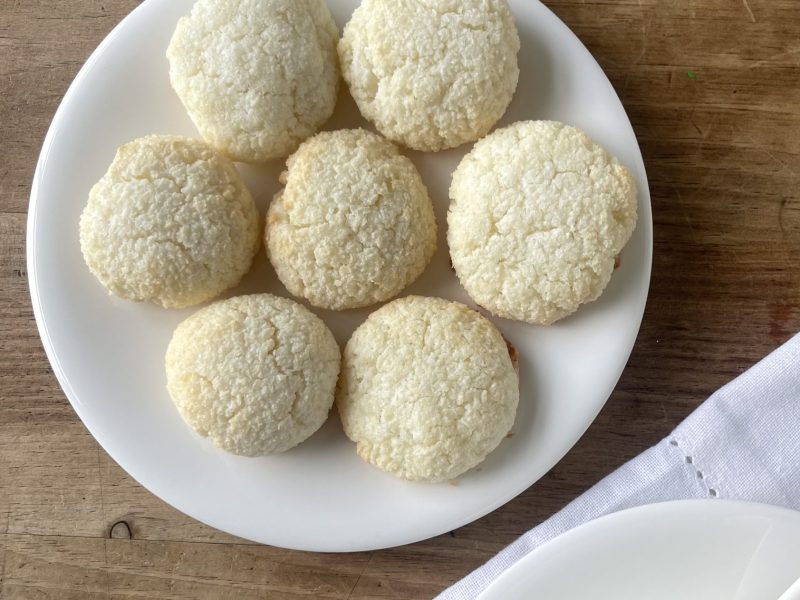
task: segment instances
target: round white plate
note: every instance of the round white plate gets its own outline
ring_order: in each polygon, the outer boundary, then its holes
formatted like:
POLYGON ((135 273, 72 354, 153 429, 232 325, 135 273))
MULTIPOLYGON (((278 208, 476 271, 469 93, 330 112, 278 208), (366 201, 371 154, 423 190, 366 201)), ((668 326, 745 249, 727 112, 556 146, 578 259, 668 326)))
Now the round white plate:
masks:
POLYGON ((623 600, 777 600, 800 576, 800 513, 765 505, 714 500, 698 500, 656 504, 623 511, 585 524, 534 550, 505 573, 480 596, 478 600, 528 600, 533 597, 554 600, 583 600, 587 598, 623 600))
MULTIPOLYGON (((513 437, 504 442, 481 467, 465 475, 457 485, 417 485, 397 480, 359 461, 334 415, 320 432, 294 450, 279 456, 248 460, 227 455, 188 431, 166 394, 163 355, 174 327, 192 311, 171 311, 109 297, 85 267, 78 247, 78 219, 92 184, 103 175, 119 145, 152 132, 198 135, 169 85, 165 50, 178 18, 190 10, 191 0, 146 0, 113 31, 86 63, 62 102, 44 144, 33 185, 28 224, 28 261, 33 305, 44 346, 63 389, 84 423, 103 447, 126 471, 157 496, 198 520, 241 537, 278 546, 317 551, 355 551, 401 545, 438 535, 473 521, 505 503, 537 480, 571 448, 605 404, 628 358, 641 321, 649 283, 652 245, 652 225, 647 180, 634 133, 614 90, 592 57, 565 25, 536 0, 511 1, 522 39, 520 86, 503 124, 530 118, 558 119, 583 128, 634 171, 639 188, 640 223, 603 298, 556 326, 543 329, 497 319, 499 328, 521 351, 521 402, 513 437)), ((450 175, 467 148, 436 154, 411 153, 434 197, 440 229, 440 247, 429 269, 407 292, 469 301, 450 269, 444 235, 450 175)), ((277 162, 264 168, 245 167, 241 170, 263 210, 278 187, 277 177, 283 165, 277 162)), ((235 294, 268 291, 285 295, 262 251, 254 268, 235 294)), ((369 311, 319 312, 343 344, 369 311)), ((366 124, 345 92, 328 129, 366 124)), ((348 20, 357 0, 329 0, 340 27, 348 20)))

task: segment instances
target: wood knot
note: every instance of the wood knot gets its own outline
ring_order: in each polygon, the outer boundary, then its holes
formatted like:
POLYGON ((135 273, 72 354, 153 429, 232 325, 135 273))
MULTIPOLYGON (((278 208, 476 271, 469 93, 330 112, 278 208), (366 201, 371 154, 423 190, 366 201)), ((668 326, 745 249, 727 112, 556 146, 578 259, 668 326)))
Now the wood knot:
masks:
POLYGON ((129 525, 126 521, 122 520, 113 524, 110 529, 109 534, 109 538, 114 539, 125 539, 130 540, 133 536, 129 525))

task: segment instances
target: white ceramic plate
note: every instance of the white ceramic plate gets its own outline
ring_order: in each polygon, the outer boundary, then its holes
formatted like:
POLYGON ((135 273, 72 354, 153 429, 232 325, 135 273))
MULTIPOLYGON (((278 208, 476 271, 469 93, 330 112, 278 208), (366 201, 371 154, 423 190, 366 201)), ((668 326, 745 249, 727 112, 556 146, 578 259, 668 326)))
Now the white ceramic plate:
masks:
POLYGON ((601 518, 577 528, 538 548, 506 572, 480 596, 478 600, 528 600, 535 597, 553 600, 583 600, 589 598, 625 600, 777 600, 800 576, 800 513, 764 505, 713 500, 663 503, 632 509, 601 518))
MULTIPOLYGON (((641 321, 649 283, 652 243, 651 213, 646 175, 634 133, 614 90, 592 57, 565 25, 536 0, 511 1, 522 38, 520 86, 504 122, 547 117, 580 126, 634 171, 639 189, 640 223, 605 296, 554 328, 538 328, 500 320, 496 324, 521 352, 521 402, 513 437, 502 444, 479 469, 466 474, 457 485, 417 485, 399 481, 360 462, 335 417, 309 441, 281 456, 247 460, 224 454, 189 431, 167 397, 162 359, 173 328, 192 311, 168 311, 109 297, 85 267, 78 247, 78 220, 91 186, 106 170, 118 145, 151 132, 198 135, 170 87, 165 50, 178 17, 190 11, 191 0, 146 0, 112 32, 87 62, 62 102, 44 144, 33 185, 28 224, 28 262, 33 304, 43 343, 59 381, 77 413, 104 449, 127 471, 153 493, 194 518, 241 537, 278 546, 319 551, 353 551, 395 546, 431 537, 469 523, 502 505, 536 481, 572 447, 605 404, 628 358, 641 321)), ((449 267, 444 234, 450 175, 467 148, 433 155, 411 153, 432 193, 440 227, 440 248, 427 272, 407 292, 468 301, 449 267)), ((281 163, 262 168, 242 167, 242 172, 263 210, 277 188, 281 163)), ((235 293, 267 291, 285 295, 262 251, 252 272, 235 293)), ((343 344, 369 311, 319 312, 343 344)), ((351 100, 344 92, 329 129, 364 124, 351 100)), ((357 4, 356 0, 329 0, 338 23, 343 25, 357 4)))

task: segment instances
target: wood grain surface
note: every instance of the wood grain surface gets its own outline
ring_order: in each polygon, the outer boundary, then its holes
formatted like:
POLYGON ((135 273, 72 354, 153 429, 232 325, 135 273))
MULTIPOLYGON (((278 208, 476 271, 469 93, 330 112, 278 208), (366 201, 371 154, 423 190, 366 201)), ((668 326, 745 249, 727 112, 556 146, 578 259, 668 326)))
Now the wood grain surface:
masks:
POLYGON ((574 450, 537 484, 493 514, 440 538, 394 550, 339 556, 293 552, 246 543, 192 521, 142 489, 99 448, 65 400, 41 348, 30 306, 24 251, 26 211, 35 162, 49 122, 70 81, 95 46, 138 2, 131 0, 0 0, 0 599, 73 599, 162 598, 166 599, 429 598, 490 558, 512 540, 563 506, 622 463, 661 439, 708 395, 800 330, 800 4, 794 0, 549 0, 548 5, 576 32, 607 72, 628 111, 641 145, 650 179, 655 219, 655 255, 651 295, 641 332, 627 369, 605 410, 574 450))

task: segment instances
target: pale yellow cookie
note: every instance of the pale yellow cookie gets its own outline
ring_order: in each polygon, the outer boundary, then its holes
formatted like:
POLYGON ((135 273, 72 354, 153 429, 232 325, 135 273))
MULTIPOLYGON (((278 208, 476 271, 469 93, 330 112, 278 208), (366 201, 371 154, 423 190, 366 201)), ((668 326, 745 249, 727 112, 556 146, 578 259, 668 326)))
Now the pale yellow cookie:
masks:
POLYGON ((496 132, 478 143, 464 159, 454 174, 450 194, 448 241, 453 265, 461 282, 474 301, 498 316, 539 324, 550 324, 573 313, 583 304, 597 299, 607 286, 614 270, 615 259, 630 238, 637 222, 637 195, 633 178, 628 170, 580 130, 557 122, 538 121, 519 123, 496 132))
POLYGON ((506 342, 490 321, 464 305, 436 298, 408 297, 390 303, 373 313, 353 335, 345 349, 337 401, 338 410, 347 436, 356 443, 359 457, 379 468, 404 479, 428 482, 452 480, 480 463, 507 435, 514 422, 519 399, 518 376, 506 342))
POLYGON ((517 56, 520 46, 519 36, 506 0, 363 0, 345 28, 338 49, 343 75, 362 114, 375 125, 382 134, 394 141, 417 150, 436 151, 460 145, 483 137, 505 112, 516 89, 519 75, 517 56))
POLYGON ((266 235, 269 257, 280 279, 292 294, 305 298, 316 306, 337 310, 366 306, 389 299, 399 293, 422 273, 436 249, 437 231, 432 204, 427 191, 413 163, 384 138, 364 130, 341 130, 321 133, 304 143, 289 160, 282 180, 287 186, 274 199, 268 213, 266 235))
POLYGON ((201 141, 171 136, 156 135, 138 139, 121 147, 107 172, 91 190, 88 202, 80 218, 80 242, 84 258, 91 271, 113 295, 136 301, 151 301, 168 308, 186 307, 209 300, 237 284, 250 267, 259 243, 259 216, 253 200, 232 163, 201 141))
POLYGON ((315 133, 330 117, 336 104, 339 73, 336 51, 338 29, 324 0, 198 0, 189 15, 180 20, 167 51, 172 85, 201 134, 208 142, 234 160, 255 163, 289 155, 304 140, 315 133))
POLYGON ((257 456, 286 451, 305 440, 323 425, 334 401, 334 392, 340 365, 340 352, 332 334, 322 321, 305 308, 292 301, 267 294, 234 298, 213 304, 190 317, 176 329, 166 354, 167 388, 176 406, 188 425, 226 451, 243 456, 257 456))

